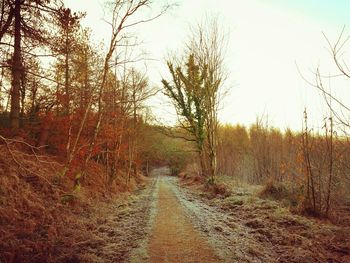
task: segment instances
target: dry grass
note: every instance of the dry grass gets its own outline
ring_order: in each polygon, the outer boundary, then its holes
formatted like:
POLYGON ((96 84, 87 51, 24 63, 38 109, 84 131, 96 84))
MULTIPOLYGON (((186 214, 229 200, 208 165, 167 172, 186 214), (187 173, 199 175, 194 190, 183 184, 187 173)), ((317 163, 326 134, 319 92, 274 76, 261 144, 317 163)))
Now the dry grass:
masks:
POLYGON ((60 252, 60 247, 69 247, 79 240, 87 240, 84 236, 87 228, 97 227, 95 221, 88 222, 85 215, 93 213, 93 207, 98 206, 111 200, 119 193, 134 189, 137 182, 133 178, 127 186, 122 174, 112 184, 107 186, 103 171, 99 165, 94 164, 89 167, 86 179, 83 182, 83 186, 79 192, 73 192, 74 173, 64 178, 58 178, 63 166, 54 158, 38 155, 12 144, 10 149, 4 145, 0 145, 0 262, 54 262, 60 252))
MULTIPOLYGON (((242 257, 242 261, 247 262, 344 262, 348 262, 350 253, 350 225, 338 224, 334 224, 327 219, 317 219, 312 217, 308 217, 291 212, 288 205, 283 201, 289 198, 289 192, 282 186, 270 185, 266 187, 258 186, 251 186, 238 183, 226 177, 216 179, 221 184, 225 184, 232 195, 225 197, 219 195, 212 197, 200 187, 194 185, 190 185, 190 192, 194 193, 202 199, 204 203, 220 211, 225 215, 221 218, 231 218, 227 224, 232 230, 224 230, 227 232, 232 232, 234 236, 238 236, 240 250, 247 258, 242 257)), ((214 218, 220 218, 218 214, 214 218)), ((346 217, 350 216, 349 212, 346 217)))

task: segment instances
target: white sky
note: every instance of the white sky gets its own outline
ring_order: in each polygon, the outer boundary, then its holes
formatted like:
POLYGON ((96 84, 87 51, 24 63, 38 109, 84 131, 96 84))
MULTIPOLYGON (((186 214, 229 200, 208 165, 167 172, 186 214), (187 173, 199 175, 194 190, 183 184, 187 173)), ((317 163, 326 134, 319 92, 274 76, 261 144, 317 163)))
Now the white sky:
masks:
MULTIPOLYGON (((161 86, 160 81, 167 71, 164 59, 169 52, 180 51, 189 33, 189 26, 201 21, 206 15, 217 15, 224 26, 224 31, 229 32, 226 65, 230 74, 226 84, 230 89, 230 93, 225 99, 223 108, 220 113, 220 120, 224 123, 238 123, 249 125, 255 121, 257 116, 268 115, 269 123, 280 128, 290 127, 294 129, 301 129, 303 107, 307 105, 311 121, 315 127, 319 127, 326 110, 318 92, 304 81, 298 72, 296 63, 308 79, 313 80, 310 70, 315 70, 319 64, 326 74, 334 72, 331 59, 327 50, 327 44, 322 34, 323 31, 334 43, 343 26, 349 23, 350 4, 343 0, 198 0, 178 0, 178 5, 162 17, 146 25, 139 26, 136 32, 144 42, 143 48, 147 50, 150 58, 156 59, 148 64, 148 73, 152 85, 161 86)), ((104 15, 102 8, 103 0, 66 0, 66 5, 76 11, 87 11, 87 17, 83 20, 83 25, 91 28, 95 41, 108 41, 110 28, 102 19, 104 15)), ((169 108, 162 97, 156 97, 150 103, 156 115, 165 118, 169 116, 169 108)), ((160 4, 160 0, 154 0, 160 4)))

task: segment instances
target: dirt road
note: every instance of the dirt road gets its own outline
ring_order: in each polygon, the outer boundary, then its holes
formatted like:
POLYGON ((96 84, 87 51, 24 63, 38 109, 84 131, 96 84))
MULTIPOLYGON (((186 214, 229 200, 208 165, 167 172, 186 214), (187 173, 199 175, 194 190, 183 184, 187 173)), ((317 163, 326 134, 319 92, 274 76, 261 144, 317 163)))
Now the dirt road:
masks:
MULTIPOLYGON (((186 262, 310 262, 348 262, 350 251, 350 229, 337 227, 330 224, 320 224, 320 222, 291 214, 287 209, 283 209, 275 202, 260 199, 244 192, 233 193, 229 198, 218 197, 209 199, 203 192, 180 186, 178 179, 167 175, 169 171, 165 168, 154 169, 151 179, 147 186, 123 200, 117 200, 114 204, 98 209, 99 214, 86 215, 86 225, 78 231, 85 234, 73 246, 64 251, 64 257, 54 262, 129 262, 133 263, 186 262)), ((73 231, 67 238, 75 235, 73 231)))
POLYGON ((193 226, 189 217, 185 214, 184 209, 179 202, 178 199, 172 189, 174 187, 171 183, 169 177, 158 177, 158 188, 159 186, 157 213, 155 218, 153 230, 152 230, 148 249, 149 257, 150 255, 149 261, 153 263, 164 262, 191 263, 189 262, 220 262, 219 258, 215 253, 213 249, 193 226))
POLYGON ((350 243, 349 236, 350 230, 322 223, 291 214, 287 209, 283 209, 275 202, 260 199, 252 196, 245 192, 233 193, 231 197, 209 199, 197 192, 180 186, 177 178, 166 176, 167 170, 163 168, 154 171, 154 183, 153 204, 150 209, 149 232, 143 239, 142 257, 134 257, 132 262, 252 262, 348 262, 349 248, 350 243))

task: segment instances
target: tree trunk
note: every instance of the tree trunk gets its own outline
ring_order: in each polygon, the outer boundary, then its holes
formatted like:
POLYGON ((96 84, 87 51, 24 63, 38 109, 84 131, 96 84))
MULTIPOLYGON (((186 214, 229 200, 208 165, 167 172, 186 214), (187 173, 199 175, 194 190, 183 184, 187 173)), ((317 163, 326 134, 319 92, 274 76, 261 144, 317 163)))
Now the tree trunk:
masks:
POLYGON ((333 155, 334 149, 333 142, 333 119, 334 118, 330 117, 330 134, 328 150, 329 151, 328 156, 329 154, 329 163, 328 170, 329 168, 328 183, 327 189, 326 204, 326 208, 325 215, 327 216, 329 215, 329 211, 331 207, 330 205, 332 189, 333 170, 333 165, 334 167, 333 160, 333 155))
POLYGON ((69 115, 70 113, 70 99, 69 80, 69 52, 68 48, 69 44, 68 34, 68 30, 67 28, 65 43, 65 106, 65 110, 64 108, 65 115, 69 115))
POLYGON ((208 175, 207 174, 207 170, 206 159, 205 153, 203 149, 203 147, 198 147, 198 152, 200 163, 201 174, 199 175, 204 176, 208 175))
POLYGON ((134 164, 133 171, 135 177, 137 174, 136 157, 137 159, 136 150, 136 143, 137 138, 136 135, 137 119, 136 94, 136 87, 134 81, 134 75, 133 78, 133 117, 133 125, 132 144, 132 152, 133 160, 132 160, 134 164))
POLYGON ((98 112, 97 121, 94 130, 93 136, 88 148, 88 152, 84 162, 84 164, 82 168, 82 177, 86 176, 85 175, 85 172, 87 168, 88 163, 92 157, 93 149, 96 143, 98 137, 102 122, 103 116, 103 98, 102 98, 107 78, 107 76, 109 68, 109 61, 112 54, 111 50, 106 56, 105 60, 103 73, 102 80, 99 92, 98 103, 98 112))
POLYGON ((64 111, 64 115, 68 116, 68 136, 66 146, 66 157, 68 161, 70 157, 71 146, 72 134, 72 117, 70 114, 70 94, 69 73, 69 38, 68 25, 66 29, 65 44, 65 94, 64 111))
POLYGON ((10 123, 12 132, 14 135, 18 133, 18 131, 20 124, 19 120, 20 110, 20 100, 21 78, 22 72, 21 49, 21 0, 15 0, 14 17, 15 17, 14 30, 14 49, 12 61, 12 79, 11 100, 10 123))
POLYGON ((37 143, 37 147, 41 147, 45 145, 47 141, 49 133, 49 121, 44 118, 40 131, 40 135, 37 143))

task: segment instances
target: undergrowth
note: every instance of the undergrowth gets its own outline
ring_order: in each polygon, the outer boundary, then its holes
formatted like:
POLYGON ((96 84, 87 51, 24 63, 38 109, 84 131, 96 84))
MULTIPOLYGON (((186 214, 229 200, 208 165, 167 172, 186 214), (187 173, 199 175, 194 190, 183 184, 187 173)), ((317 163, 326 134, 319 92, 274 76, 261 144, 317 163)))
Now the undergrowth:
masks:
POLYGON ((91 208, 100 202, 107 202, 113 199, 118 193, 128 190, 132 190, 137 183, 133 178, 127 187, 123 176, 119 176, 107 186, 103 168, 93 162, 89 167, 81 188, 74 191, 74 179, 73 174, 56 181, 58 173, 63 170, 63 165, 53 157, 39 155, 16 146, 9 148, 4 145, 0 145, 0 262, 56 262, 61 246, 69 247, 74 240, 65 238, 66 233, 71 232, 75 235, 79 235, 79 229, 83 228, 79 217, 84 214, 90 213, 91 208))

